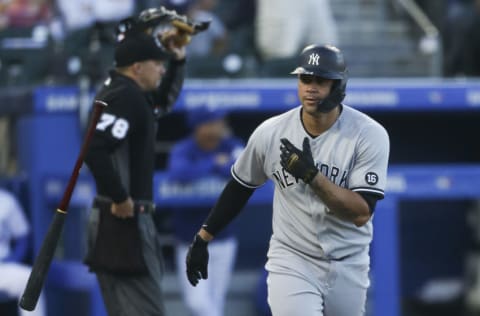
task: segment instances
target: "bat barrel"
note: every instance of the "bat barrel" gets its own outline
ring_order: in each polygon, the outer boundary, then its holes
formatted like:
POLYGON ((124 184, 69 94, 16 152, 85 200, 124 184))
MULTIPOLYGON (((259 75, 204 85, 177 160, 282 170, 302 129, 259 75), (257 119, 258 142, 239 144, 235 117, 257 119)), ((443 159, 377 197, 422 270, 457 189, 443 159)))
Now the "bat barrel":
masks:
POLYGON ((60 237, 65 219, 66 213, 60 210, 57 210, 53 220, 46 235, 41 248, 37 256, 30 274, 25 291, 20 300, 19 306, 23 309, 31 312, 35 307, 41 292, 42 287, 53 257, 59 237, 60 237))

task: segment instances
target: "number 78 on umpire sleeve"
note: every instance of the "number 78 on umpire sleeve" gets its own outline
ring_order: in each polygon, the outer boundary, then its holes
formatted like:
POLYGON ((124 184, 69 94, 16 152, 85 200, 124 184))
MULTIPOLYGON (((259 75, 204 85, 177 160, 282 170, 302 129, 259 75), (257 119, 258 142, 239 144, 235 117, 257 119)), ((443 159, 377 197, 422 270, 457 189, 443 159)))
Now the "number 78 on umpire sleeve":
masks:
POLYGON ((129 123, 126 119, 107 113, 103 113, 99 121, 96 126, 96 129, 100 131, 110 131, 111 135, 115 138, 120 140, 124 138, 127 134, 129 127, 129 123))

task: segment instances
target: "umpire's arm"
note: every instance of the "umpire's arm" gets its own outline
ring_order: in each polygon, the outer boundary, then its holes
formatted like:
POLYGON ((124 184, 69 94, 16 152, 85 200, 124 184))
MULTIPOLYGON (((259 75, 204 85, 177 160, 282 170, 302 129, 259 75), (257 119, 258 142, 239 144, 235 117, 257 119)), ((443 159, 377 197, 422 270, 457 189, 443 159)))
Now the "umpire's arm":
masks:
POLYGON ((161 83, 158 89, 152 94, 154 105, 162 110, 162 112, 169 112, 173 106, 179 95, 183 86, 185 74, 185 65, 187 59, 183 58, 179 60, 175 59, 170 60, 168 68, 166 73, 162 79, 161 83))

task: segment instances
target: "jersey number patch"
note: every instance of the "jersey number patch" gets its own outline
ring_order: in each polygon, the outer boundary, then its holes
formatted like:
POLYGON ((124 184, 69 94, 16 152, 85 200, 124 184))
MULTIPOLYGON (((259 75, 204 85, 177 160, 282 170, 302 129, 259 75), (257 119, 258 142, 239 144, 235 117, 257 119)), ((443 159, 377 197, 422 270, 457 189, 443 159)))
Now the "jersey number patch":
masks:
POLYGON ((103 113, 96 127, 97 130, 104 131, 111 125, 111 132, 113 137, 119 139, 123 139, 126 135, 129 128, 129 124, 128 121, 122 118, 118 118, 114 115, 106 113, 103 113))
POLYGON ((370 185, 375 185, 378 181, 378 175, 376 173, 372 172, 368 172, 365 176, 365 178, 366 182, 370 185))

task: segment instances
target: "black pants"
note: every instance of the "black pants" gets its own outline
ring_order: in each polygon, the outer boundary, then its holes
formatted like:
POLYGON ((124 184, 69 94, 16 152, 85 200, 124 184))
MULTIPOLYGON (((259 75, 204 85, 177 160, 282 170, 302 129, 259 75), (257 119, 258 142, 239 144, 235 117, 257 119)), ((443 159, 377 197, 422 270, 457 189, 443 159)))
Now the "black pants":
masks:
MULTIPOLYGON (((138 223, 140 231, 144 259, 149 273, 144 276, 128 276, 99 272, 96 273, 100 286, 104 302, 109 316, 165 316, 165 311, 161 284, 161 280, 164 272, 163 261, 160 244, 158 240, 158 236, 151 213, 138 214, 138 223)), ((92 208, 89 220, 88 246, 92 247, 97 235, 97 230, 99 219, 99 208, 92 208)))

